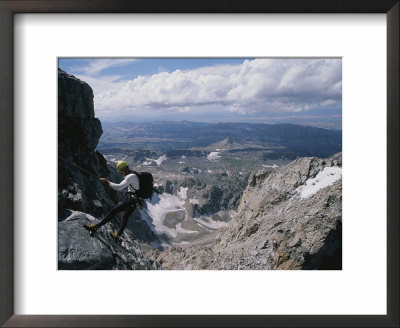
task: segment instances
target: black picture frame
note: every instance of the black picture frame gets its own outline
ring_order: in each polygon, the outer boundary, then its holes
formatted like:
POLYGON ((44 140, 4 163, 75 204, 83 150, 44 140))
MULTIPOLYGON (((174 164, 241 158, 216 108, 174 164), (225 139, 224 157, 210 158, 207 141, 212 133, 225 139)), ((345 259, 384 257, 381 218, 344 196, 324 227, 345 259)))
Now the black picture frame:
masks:
POLYGON ((399 170, 399 14, 399 0, 213 0, 194 1, 180 0, 93 0, 89 1, 59 0, 0 0, 0 147, 2 154, 0 158, 0 207, 1 211, 0 228, 0 324, 6 327, 151 327, 159 326, 190 327, 204 326, 209 327, 352 327, 399 327, 399 170), (13 218, 14 194, 13 179, 15 172, 13 159, 13 115, 13 22, 15 13, 385 13, 387 17, 387 243, 387 315, 300 315, 286 316, 282 315, 228 316, 217 315, 211 316, 194 315, 145 316, 53 315, 14 315, 14 305, 13 288, 14 284, 13 257, 13 218))

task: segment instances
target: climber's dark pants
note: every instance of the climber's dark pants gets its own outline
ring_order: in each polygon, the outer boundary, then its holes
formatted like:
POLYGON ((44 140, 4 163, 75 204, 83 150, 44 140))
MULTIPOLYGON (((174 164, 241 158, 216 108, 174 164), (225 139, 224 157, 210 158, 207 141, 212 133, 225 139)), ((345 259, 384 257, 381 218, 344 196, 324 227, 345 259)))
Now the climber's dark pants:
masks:
POLYGON ((103 220, 95 226, 100 227, 104 225, 112 219, 117 213, 124 212, 123 219, 122 223, 118 232, 119 237, 120 236, 126 227, 130 216, 136 208, 136 204, 135 200, 128 200, 118 205, 112 209, 110 211, 103 219, 103 220))

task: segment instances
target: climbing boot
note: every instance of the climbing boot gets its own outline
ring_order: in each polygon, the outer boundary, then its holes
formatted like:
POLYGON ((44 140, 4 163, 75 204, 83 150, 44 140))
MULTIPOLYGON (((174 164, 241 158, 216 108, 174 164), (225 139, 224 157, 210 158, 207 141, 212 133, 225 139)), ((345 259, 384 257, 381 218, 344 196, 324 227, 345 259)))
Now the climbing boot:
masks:
POLYGON ((119 237, 117 233, 115 232, 110 232, 110 236, 114 239, 113 240, 117 242, 119 239, 119 237))
POLYGON ((97 228, 96 224, 87 224, 83 225, 84 228, 89 231, 93 233, 94 233, 98 230, 98 226, 97 228))

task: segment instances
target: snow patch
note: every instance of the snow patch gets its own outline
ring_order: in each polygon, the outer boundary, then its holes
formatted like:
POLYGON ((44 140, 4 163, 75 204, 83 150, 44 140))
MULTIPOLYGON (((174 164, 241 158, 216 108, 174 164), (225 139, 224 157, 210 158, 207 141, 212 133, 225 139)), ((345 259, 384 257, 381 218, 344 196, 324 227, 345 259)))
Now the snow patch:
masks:
POLYGON ((147 211, 145 210, 141 211, 141 218, 148 222, 149 226, 154 226, 153 231, 157 234, 165 234, 173 238, 177 236, 177 229, 167 227, 164 222, 168 213, 182 209, 182 201, 176 196, 164 193, 159 196, 157 200, 151 202, 147 201, 147 211))
POLYGON ((188 187, 184 188, 185 187, 180 187, 180 189, 177 193, 178 196, 180 200, 186 200, 187 196, 187 193, 188 187))
POLYGON ((342 178, 342 169, 338 167, 327 167, 320 171, 315 178, 309 179, 306 181, 304 185, 298 187, 296 190, 300 195, 301 198, 307 198, 318 192, 320 190, 333 184, 338 180, 342 178))
POLYGON ((154 161, 156 162, 158 166, 162 165, 160 164, 167 160, 167 156, 165 155, 163 155, 156 160, 154 161))
POLYGON ((213 229, 218 229, 229 226, 228 225, 228 223, 223 221, 216 221, 214 220, 210 217, 203 216, 199 218, 194 218, 195 221, 201 226, 213 229))
POLYGON ((180 223, 179 222, 176 226, 176 229, 177 233, 182 233, 180 234, 184 233, 189 234, 198 233, 198 231, 190 230, 189 230, 182 228, 182 224, 180 223))
MULTIPOLYGON (((191 234, 198 233, 198 231, 183 229, 181 222, 177 222, 176 226, 171 227, 171 225, 167 226, 165 221, 168 215, 171 215, 171 213, 175 213, 184 212, 185 216, 184 220, 188 219, 187 218, 187 213, 183 206, 185 201, 181 199, 176 195, 172 195, 165 193, 158 195, 158 197, 153 197, 151 201, 146 201, 147 210, 142 210, 141 213, 142 219, 149 224, 149 225, 156 234, 162 235, 164 234, 172 238, 176 238, 178 234, 191 234)), ((187 188, 181 188, 180 192, 183 194, 186 194, 187 188)))
POLYGON ((269 168, 275 168, 273 169, 280 167, 278 165, 274 164, 272 166, 270 165, 264 165, 263 163, 262 167, 269 168))
POLYGON ((207 154, 207 159, 210 161, 218 161, 221 157, 220 155, 219 157, 219 152, 211 152, 208 156, 207 154))
POLYGON ((120 160, 117 160, 115 157, 115 155, 111 155, 113 154, 109 155, 105 155, 104 157, 105 157, 107 161, 116 163, 120 160))

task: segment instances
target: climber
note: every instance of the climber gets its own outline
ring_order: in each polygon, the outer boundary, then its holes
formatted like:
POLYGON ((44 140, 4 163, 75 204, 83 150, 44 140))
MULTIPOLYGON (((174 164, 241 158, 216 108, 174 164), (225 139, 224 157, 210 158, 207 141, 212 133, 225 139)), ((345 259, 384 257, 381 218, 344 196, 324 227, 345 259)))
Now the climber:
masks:
MULTIPOLYGON (((104 217, 102 221, 96 224, 85 224, 83 227, 93 233, 95 232, 102 226, 109 222, 116 214, 121 212, 125 212, 123 216, 123 220, 118 232, 111 232, 110 234, 113 239, 117 241, 126 227, 129 218, 136 208, 139 200, 135 197, 129 197, 127 200, 119 204, 115 207, 104 217)), ((124 161, 119 161, 116 166, 117 170, 125 177, 121 183, 117 184, 111 182, 104 178, 100 178, 100 181, 102 184, 110 186, 113 190, 121 191, 127 187, 129 190, 129 194, 133 194, 139 190, 139 179, 138 175, 134 172, 130 170, 128 164, 124 161)))

